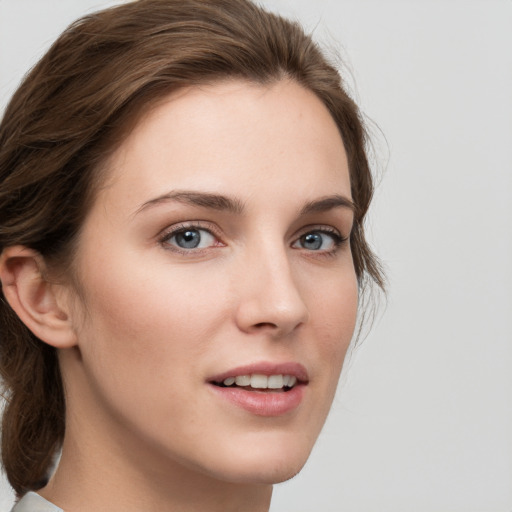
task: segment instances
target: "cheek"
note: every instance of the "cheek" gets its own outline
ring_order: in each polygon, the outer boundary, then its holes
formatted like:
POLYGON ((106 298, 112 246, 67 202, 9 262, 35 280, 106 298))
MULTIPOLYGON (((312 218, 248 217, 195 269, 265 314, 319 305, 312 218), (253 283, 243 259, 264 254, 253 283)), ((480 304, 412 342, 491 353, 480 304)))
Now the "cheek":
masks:
POLYGON ((151 419, 152 425, 166 425, 168 429, 178 428, 179 424, 175 418, 187 417, 187 408, 195 389, 203 381, 197 377, 198 365, 207 350, 206 345, 226 317, 221 291, 211 282, 206 283, 212 293, 206 295, 197 284, 205 279, 193 279, 184 272, 173 272, 169 265, 145 265, 137 261, 121 265, 122 260, 118 258, 116 268, 93 266, 81 276, 87 282, 86 315, 78 334, 86 381, 101 408, 128 425, 135 426, 141 434, 145 427, 140 422, 140 418, 151 419), (184 389, 189 401, 175 397, 183 396, 184 389))
POLYGON ((88 290, 95 290, 86 299, 88 319, 85 323, 81 338, 83 349, 102 353, 98 360, 107 358, 123 361, 118 366, 141 367, 141 371, 168 371, 171 361, 176 369, 181 358, 193 360, 229 313, 228 296, 217 281, 215 272, 192 273, 184 268, 174 268, 166 263, 148 265, 144 260, 126 261, 118 260, 118 266, 103 269, 100 265, 89 267, 95 269, 83 274, 88 290))
POLYGON ((315 306, 315 320, 312 325, 319 341, 317 349, 320 353, 320 357, 325 363, 324 369, 329 375, 330 384, 335 388, 337 383, 346 352, 353 335, 356 323, 358 299, 358 287, 355 275, 347 274, 330 281, 322 293, 317 294, 314 302, 315 306))
POLYGON ((344 267, 334 269, 327 274, 309 280, 305 286, 312 318, 317 324, 317 329, 322 326, 326 333, 332 333, 326 337, 336 340, 350 338, 354 329, 357 314, 358 296, 358 283, 350 260, 344 267))

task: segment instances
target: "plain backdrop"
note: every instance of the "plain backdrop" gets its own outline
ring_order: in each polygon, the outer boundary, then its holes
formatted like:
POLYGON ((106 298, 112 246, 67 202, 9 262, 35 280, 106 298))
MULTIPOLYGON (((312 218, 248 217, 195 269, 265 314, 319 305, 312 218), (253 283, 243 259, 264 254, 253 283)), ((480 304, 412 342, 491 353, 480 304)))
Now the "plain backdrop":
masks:
MULTIPOLYGON (((272 512, 512 512, 512 5, 511 0, 269 0, 262 3, 286 15, 299 19, 332 54, 340 54, 348 86, 368 117, 375 144, 375 167, 381 178, 369 224, 370 239, 387 268, 389 287, 387 303, 370 333, 353 354, 346 368, 330 417, 308 464, 298 477, 275 488, 272 512)), ((0 0, 0 105, 2 109, 23 75, 68 23, 84 13, 115 3, 96 0, 0 0)), ((0 485, 0 509, 7 512, 14 499, 5 480, 0 485)))

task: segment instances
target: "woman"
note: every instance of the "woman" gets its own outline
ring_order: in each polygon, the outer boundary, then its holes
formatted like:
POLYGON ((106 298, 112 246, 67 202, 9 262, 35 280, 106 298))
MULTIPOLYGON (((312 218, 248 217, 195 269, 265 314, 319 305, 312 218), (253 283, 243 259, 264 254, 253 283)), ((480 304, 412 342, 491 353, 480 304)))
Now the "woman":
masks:
POLYGON ((360 289, 368 279, 383 285, 378 266, 364 238, 363 223, 372 195, 372 182, 365 153, 365 135, 356 106, 342 88, 339 75, 301 28, 244 0, 139 0, 86 17, 70 27, 30 73, 9 104, 0 129, 0 277, 2 284, 0 365, 9 401, 3 419, 2 456, 8 478, 21 500, 15 510, 193 510, 268 510, 273 484, 293 477, 305 463, 330 408, 346 350, 354 331, 360 289), (49 479, 53 458, 61 450, 58 468, 49 479))

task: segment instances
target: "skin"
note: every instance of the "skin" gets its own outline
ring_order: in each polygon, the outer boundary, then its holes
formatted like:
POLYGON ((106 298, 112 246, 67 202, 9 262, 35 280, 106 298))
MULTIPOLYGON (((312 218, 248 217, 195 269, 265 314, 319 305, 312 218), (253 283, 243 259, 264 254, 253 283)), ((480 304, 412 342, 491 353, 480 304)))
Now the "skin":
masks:
POLYGON ((264 86, 235 81, 188 89, 172 95, 148 112, 109 160, 106 179, 83 225, 74 262, 75 283, 51 287, 51 294, 71 332, 59 352, 67 399, 66 435, 59 469, 41 495, 68 511, 105 510, 268 511, 273 484, 295 476, 306 461, 331 406, 346 350, 354 331, 357 305, 357 285, 349 241, 336 242, 349 236, 353 220, 347 159, 337 127, 322 102, 313 94, 290 80, 264 86), (299 362, 309 374, 300 406, 282 416, 268 417, 252 414, 213 393, 208 379, 238 366, 264 362, 299 362), (197 196, 165 197, 180 191, 228 196, 237 208, 228 209, 197 204, 197 196), (186 250, 177 246, 176 229, 200 229, 201 247, 186 250), (335 195, 345 198, 345 204, 331 203, 304 213, 305 206, 335 195), (322 246, 314 249, 303 238, 308 233, 316 235, 322 246))

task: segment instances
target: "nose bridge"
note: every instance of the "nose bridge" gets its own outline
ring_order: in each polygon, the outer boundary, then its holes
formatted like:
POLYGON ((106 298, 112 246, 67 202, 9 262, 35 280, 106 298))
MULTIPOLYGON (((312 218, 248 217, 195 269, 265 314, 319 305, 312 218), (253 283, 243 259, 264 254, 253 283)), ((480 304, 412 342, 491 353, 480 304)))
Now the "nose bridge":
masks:
POLYGON ((259 245, 257 250, 252 251, 246 260, 245 270, 240 281, 242 287, 238 315, 239 326, 244 330, 257 330, 268 329, 277 334, 285 334, 290 332, 307 320, 308 314, 306 304, 301 294, 300 286, 294 274, 290 254, 291 249, 287 248, 282 240, 272 240, 268 238, 259 245))

